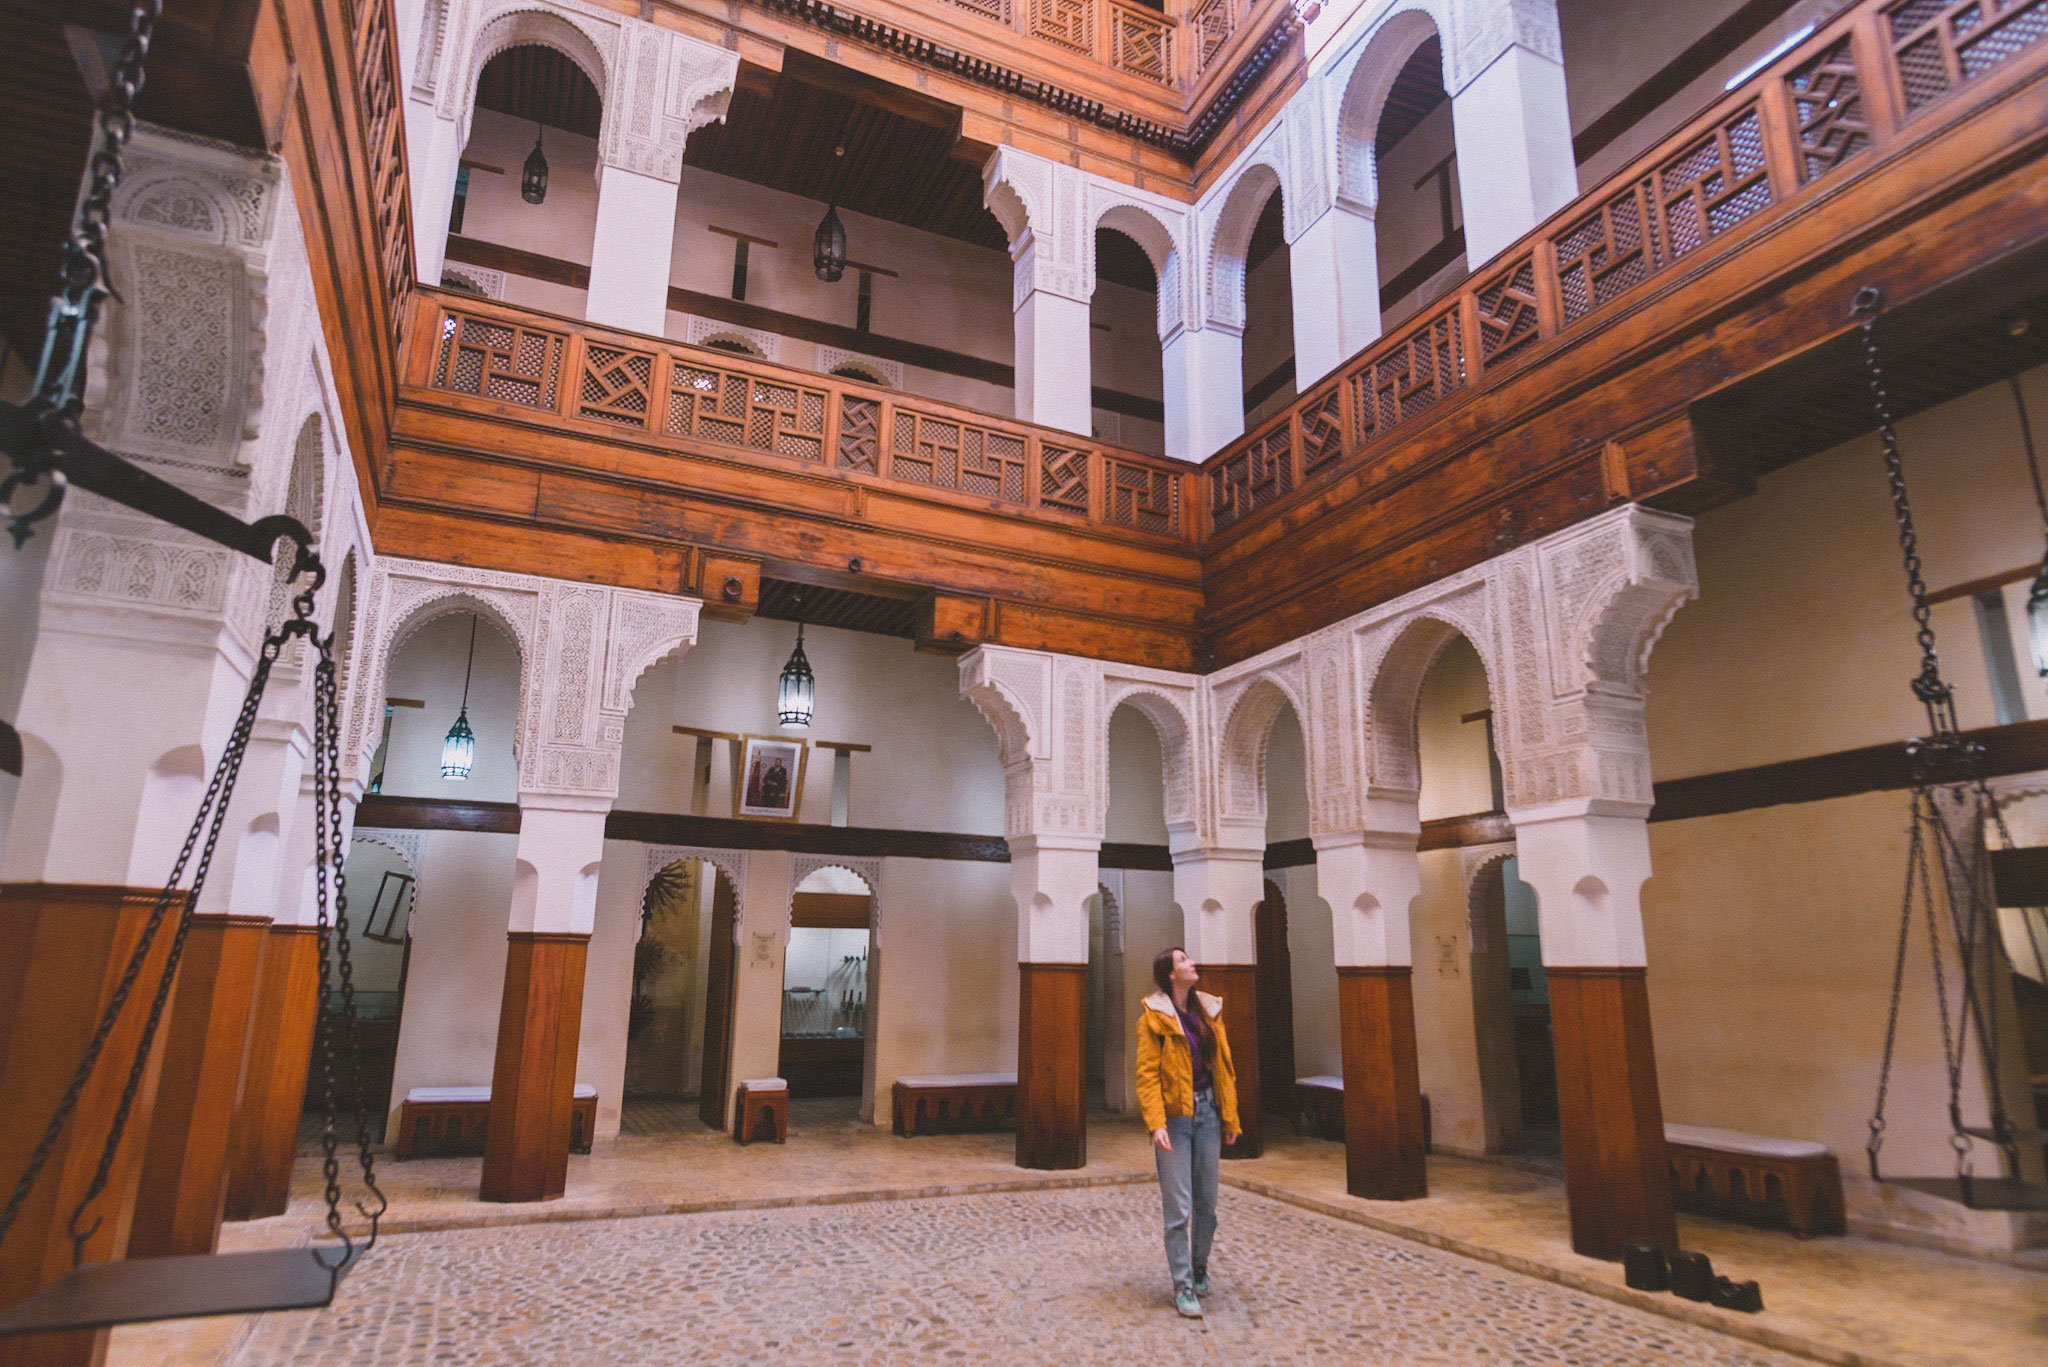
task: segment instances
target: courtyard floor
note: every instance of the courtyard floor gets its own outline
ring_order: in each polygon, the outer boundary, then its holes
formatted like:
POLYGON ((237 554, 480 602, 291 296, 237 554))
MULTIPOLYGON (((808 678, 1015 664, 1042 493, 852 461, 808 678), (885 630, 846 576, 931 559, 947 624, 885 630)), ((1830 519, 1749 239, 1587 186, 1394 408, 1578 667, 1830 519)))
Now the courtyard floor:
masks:
MULTIPOLYGON (((490 1205, 475 1199, 480 1159, 417 1160, 379 1168, 392 1203, 381 1240, 326 1311, 130 1327, 114 1333, 111 1367, 360 1363, 653 1363, 811 1358, 824 1362, 999 1359, 1033 1363, 1160 1357, 1175 1361, 1419 1363, 2015 1363, 2048 1361, 2048 1272, 1856 1237, 1810 1240, 1681 1216, 1681 1236, 1732 1276, 1761 1280, 1767 1310, 1748 1316, 1625 1289, 1619 1268, 1569 1252, 1561 1180, 1541 1168, 1432 1155, 1429 1199, 1402 1203, 1361 1202, 1344 1194, 1342 1146, 1275 1133, 1263 1159, 1227 1164, 1207 1320, 1182 1322, 1170 1309, 1147 1139, 1134 1123, 1100 1116, 1091 1121, 1089 1167, 1070 1174, 1027 1173, 1013 1166, 1010 1135, 897 1139, 826 1103, 796 1105, 790 1144, 739 1147, 720 1134, 643 1112, 620 1141, 571 1162, 567 1197, 539 1205, 490 1205)), ((302 1156, 287 1215, 225 1228, 224 1251, 307 1241, 320 1217, 318 1160, 302 1156)))

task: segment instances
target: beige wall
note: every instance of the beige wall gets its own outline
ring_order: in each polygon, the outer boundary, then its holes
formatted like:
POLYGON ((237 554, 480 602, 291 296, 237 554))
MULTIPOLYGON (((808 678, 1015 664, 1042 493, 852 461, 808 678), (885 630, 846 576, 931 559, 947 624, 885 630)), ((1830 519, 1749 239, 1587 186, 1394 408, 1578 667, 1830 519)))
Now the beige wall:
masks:
MULTIPOLYGON (((1643 893, 1652 1016, 1665 1111, 1670 1120, 1823 1141, 1842 1156, 1853 1216, 1916 1219, 1858 1175, 1883 1039, 1905 857, 1906 793, 1888 792, 1650 825, 1654 874, 1643 893)), ((1702 597, 1679 613, 1650 661, 1648 716, 1654 769, 1660 781, 1897 740, 1927 728, 1907 685, 1918 664, 1878 444, 1869 436, 1764 477, 1756 495, 1702 516, 1695 531, 1702 597)), ((1912 418, 1900 431, 1930 587, 1937 589, 2037 561, 2043 541, 2025 475, 2012 399, 2000 384, 1912 418)), ((1923 932, 1914 932, 1889 1110, 1885 1170, 1902 1176, 1952 1173, 1939 1041, 1923 932)), ((1981 644, 1967 601, 1936 610, 1941 659, 1966 726, 1992 721, 1981 644)), ((2048 413, 2048 371, 2023 377, 2033 413, 2048 413)))

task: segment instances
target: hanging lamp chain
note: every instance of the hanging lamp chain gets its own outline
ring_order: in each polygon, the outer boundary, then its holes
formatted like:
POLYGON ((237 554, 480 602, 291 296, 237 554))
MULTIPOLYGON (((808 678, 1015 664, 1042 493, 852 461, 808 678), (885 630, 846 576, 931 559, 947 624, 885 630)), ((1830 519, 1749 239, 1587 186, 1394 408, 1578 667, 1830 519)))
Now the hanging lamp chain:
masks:
POLYGON ((84 396, 83 376, 93 330, 104 299, 116 295, 107 260, 107 237, 112 215, 112 199, 123 174, 125 150, 135 131, 134 103, 144 84, 145 63, 163 0, 135 0, 131 7, 129 28, 100 103, 85 185, 63 251, 57 291, 50 300, 41 355, 28 410, 44 431, 41 445, 11 452, 15 467, 0 481, 0 506, 6 506, 20 490, 44 484, 44 496, 24 512, 8 516, 8 529, 17 547, 26 543, 34 524, 54 515, 67 487, 57 461, 58 438, 75 431, 84 396))

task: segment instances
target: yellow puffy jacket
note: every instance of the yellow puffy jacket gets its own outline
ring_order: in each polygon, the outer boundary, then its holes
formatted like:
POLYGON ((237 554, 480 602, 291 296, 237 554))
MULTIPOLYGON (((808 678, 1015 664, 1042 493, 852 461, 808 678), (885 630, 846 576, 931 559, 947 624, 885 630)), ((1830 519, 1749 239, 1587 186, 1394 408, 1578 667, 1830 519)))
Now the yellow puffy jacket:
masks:
MULTIPOLYGON (((1147 1131, 1164 1128, 1168 1116, 1184 1117, 1193 1114, 1194 1100, 1191 1049, 1170 996, 1157 991, 1146 998, 1136 1025, 1136 1075, 1138 1100, 1147 1131)), ((1207 993, 1198 993, 1215 1033, 1215 1049, 1210 1068, 1218 1113, 1226 1133, 1240 1132, 1232 1057, 1221 1015, 1222 999, 1207 993)))

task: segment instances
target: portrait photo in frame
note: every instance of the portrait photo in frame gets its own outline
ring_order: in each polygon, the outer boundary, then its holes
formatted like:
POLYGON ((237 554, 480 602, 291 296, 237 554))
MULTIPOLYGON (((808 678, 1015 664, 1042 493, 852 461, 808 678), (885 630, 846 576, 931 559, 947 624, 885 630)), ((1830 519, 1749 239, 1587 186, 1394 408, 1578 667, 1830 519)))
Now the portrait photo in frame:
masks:
POLYGON ((799 814, 808 750, 806 741, 783 736, 744 735, 740 739, 740 763, 735 769, 734 815, 745 818, 797 821, 799 814))

